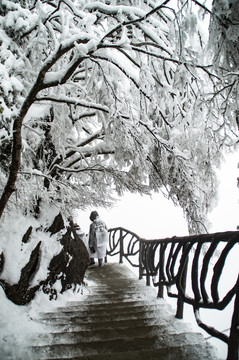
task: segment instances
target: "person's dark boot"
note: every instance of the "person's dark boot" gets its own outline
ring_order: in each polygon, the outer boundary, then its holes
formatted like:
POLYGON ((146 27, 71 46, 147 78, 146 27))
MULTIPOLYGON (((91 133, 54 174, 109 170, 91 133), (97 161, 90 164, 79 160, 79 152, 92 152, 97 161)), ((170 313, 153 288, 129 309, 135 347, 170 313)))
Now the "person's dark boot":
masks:
POLYGON ((103 265, 103 259, 101 258, 102 259, 98 259, 99 268, 100 267, 104 266, 103 265))

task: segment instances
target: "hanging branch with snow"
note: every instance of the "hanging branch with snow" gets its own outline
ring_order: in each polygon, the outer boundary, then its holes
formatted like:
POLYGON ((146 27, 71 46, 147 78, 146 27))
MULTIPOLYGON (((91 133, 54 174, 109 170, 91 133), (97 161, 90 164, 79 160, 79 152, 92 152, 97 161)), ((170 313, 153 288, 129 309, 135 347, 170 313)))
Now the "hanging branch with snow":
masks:
MULTIPOLYGON (((0 25, 1 29, 0 105, 1 127, 0 185, 2 190, 0 201, 0 217, 6 208, 11 209, 10 198, 15 207, 14 192, 22 210, 38 213, 43 202, 55 202, 66 214, 75 206, 84 208, 89 205, 109 205, 115 192, 121 195, 126 191, 145 193, 152 191, 161 191, 184 209, 188 219, 190 233, 204 231, 205 216, 212 205, 215 194, 215 181, 214 166, 219 164, 222 148, 233 146, 238 140, 235 116, 238 112, 237 96, 238 88, 238 74, 235 68, 223 68, 224 55, 216 48, 217 62, 213 62, 212 53, 207 51, 209 33, 205 29, 205 21, 211 16, 211 44, 216 37, 214 30, 224 24, 223 9, 218 9, 216 0, 211 11, 196 0, 179 1, 177 7, 172 0, 158 1, 135 1, 132 7, 130 0, 120 4, 91 1, 84 2, 71 0, 41 1, 3 1, 1 5, 0 25)), ((234 23, 234 19, 228 19, 227 24, 234 23)))

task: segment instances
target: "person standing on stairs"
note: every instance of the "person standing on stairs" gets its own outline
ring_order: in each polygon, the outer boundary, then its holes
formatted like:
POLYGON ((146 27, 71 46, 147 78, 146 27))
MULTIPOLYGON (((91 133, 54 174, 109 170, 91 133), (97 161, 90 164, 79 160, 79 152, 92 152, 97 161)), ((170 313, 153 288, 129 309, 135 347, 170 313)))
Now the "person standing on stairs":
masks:
POLYGON ((101 220, 97 211, 92 211, 90 215, 90 219, 92 222, 90 226, 89 233, 89 238, 90 260, 90 265, 96 264, 95 263, 95 258, 98 258, 98 264, 100 267, 103 266, 104 257, 106 256, 106 251, 108 240, 108 231, 105 223, 101 220))

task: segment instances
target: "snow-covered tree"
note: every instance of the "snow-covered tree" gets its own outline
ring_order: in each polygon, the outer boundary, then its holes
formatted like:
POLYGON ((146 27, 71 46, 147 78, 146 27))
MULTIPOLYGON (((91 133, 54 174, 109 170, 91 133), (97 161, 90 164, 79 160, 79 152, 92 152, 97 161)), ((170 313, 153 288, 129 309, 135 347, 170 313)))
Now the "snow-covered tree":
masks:
MULTIPOLYGON (((1 216, 6 206, 18 205, 26 210, 39 211, 42 202, 53 202, 66 211, 74 207, 83 208, 90 205, 109 205, 116 190, 120 196, 126 191, 145 193, 152 191, 162 191, 185 211, 191 232, 204 232, 205 215, 213 203, 216 187, 215 168, 219 163, 223 148, 232 146, 237 140, 235 115, 237 111, 236 98, 238 75, 235 69, 228 69, 226 74, 218 71, 221 64, 212 61, 214 55, 208 50, 208 31, 209 15, 213 16, 213 12, 196 0, 181 1, 165 0, 99 0, 31 0, 11 1, 3 0, 0 4, 0 59, 1 124, 0 135, 1 188, 0 211, 1 216), (227 75, 229 83, 234 79, 233 91, 221 86, 227 75)), ((213 9, 228 2, 215 0, 213 9)), ((211 43, 216 37, 211 30, 211 43)))

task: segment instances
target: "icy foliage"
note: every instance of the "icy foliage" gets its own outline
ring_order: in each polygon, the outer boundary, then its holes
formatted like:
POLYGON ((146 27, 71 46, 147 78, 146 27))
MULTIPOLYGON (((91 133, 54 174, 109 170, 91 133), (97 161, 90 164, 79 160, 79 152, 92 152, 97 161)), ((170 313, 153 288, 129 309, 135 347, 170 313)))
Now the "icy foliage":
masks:
MULTIPOLYGON (((0 185, 3 190, 8 178, 9 167, 12 163, 9 179, 14 171, 18 173, 15 194, 8 203, 9 207, 18 205, 26 210, 38 212, 41 202, 54 203, 68 212, 72 207, 84 208, 90 205, 98 206, 111 204, 114 191, 121 195, 126 191, 148 193, 152 190, 161 191, 184 209, 191 232, 201 232, 205 230, 203 225, 207 211, 213 206, 216 188, 214 169, 219 163, 223 148, 233 146, 237 139, 235 116, 237 105, 235 99, 238 77, 238 73, 220 75, 207 52, 208 38, 209 9, 191 0, 181 2, 169 1, 82 1, 78 0, 50 1, 10 1, 2 0, 1 5, 0 28, 1 35, 0 72, 1 153, 7 152, 8 156, 0 155, 1 168, 0 185), (10 157, 12 146, 17 143, 16 149, 21 147, 21 167, 17 166, 19 157, 10 157), (229 85, 221 87, 226 78, 229 85)), ((214 1, 215 11, 223 12, 229 2, 214 1)))
POLYGON ((239 36, 239 5, 238 1, 234 0, 213 0, 213 8, 214 16, 211 17, 210 32, 211 42, 215 52, 214 56, 214 60, 217 64, 223 68, 231 70, 238 70, 239 56, 239 48, 238 44, 239 36))

